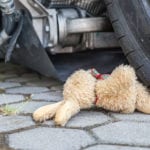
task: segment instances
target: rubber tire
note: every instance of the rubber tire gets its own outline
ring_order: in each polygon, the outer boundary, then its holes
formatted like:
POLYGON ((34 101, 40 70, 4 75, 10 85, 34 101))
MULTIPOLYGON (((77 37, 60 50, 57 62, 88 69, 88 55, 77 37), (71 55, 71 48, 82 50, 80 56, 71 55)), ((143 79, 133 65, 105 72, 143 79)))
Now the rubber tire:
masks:
POLYGON ((117 38, 123 50, 123 51, 129 62, 135 69, 139 78, 142 80, 145 85, 149 87, 150 85, 150 14, 146 13, 145 9, 142 4, 142 0, 105 0, 105 5, 106 3, 108 13, 113 27, 117 38))

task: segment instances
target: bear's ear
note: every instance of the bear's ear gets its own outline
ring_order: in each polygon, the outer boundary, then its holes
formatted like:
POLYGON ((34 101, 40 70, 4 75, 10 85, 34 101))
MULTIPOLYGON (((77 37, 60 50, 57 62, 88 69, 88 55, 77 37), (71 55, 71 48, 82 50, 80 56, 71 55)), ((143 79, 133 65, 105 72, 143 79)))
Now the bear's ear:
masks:
POLYGON ((135 72, 135 71, 131 66, 127 65, 121 65, 115 69, 114 70, 111 75, 112 79, 113 77, 114 82, 117 82, 121 85, 125 87, 127 86, 128 87, 135 83, 137 79, 135 72))

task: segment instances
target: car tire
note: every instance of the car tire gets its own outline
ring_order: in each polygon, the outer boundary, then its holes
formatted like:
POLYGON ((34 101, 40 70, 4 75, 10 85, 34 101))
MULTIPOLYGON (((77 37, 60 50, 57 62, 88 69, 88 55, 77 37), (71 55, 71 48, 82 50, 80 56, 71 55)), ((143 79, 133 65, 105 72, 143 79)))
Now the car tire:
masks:
POLYGON ((150 86, 150 0, 105 0, 105 3, 107 7, 108 14, 115 32, 117 38, 123 50, 123 51, 129 62, 135 69, 138 76, 143 82, 146 86, 150 86))

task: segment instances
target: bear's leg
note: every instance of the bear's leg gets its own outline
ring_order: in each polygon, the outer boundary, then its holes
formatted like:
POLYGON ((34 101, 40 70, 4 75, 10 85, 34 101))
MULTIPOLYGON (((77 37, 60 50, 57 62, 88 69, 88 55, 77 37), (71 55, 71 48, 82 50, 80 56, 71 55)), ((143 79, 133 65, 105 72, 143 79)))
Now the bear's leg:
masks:
POLYGON ((80 107, 78 103, 75 101, 71 100, 67 100, 63 102, 63 103, 59 108, 56 113, 55 118, 55 124, 58 125, 63 126, 67 123, 69 119, 80 111, 80 107))
POLYGON ((52 104, 41 107, 34 112, 33 114, 33 118, 35 121, 42 122, 46 120, 51 119, 55 115, 57 110, 61 105, 63 102, 62 100, 61 102, 59 102, 52 104))
POLYGON ((136 105, 136 109, 144 113, 150 114, 150 95, 147 89, 146 90, 146 86, 145 88, 141 83, 137 82, 136 89, 137 87, 137 98, 136 105))

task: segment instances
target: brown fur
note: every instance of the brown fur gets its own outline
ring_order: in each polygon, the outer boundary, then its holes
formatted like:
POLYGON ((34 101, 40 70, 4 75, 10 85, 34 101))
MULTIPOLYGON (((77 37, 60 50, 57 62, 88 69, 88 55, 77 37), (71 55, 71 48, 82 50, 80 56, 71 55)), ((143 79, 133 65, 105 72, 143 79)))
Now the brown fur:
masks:
POLYGON ((97 100, 96 106, 99 107, 116 112, 128 113, 132 113, 136 109, 142 112, 146 113, 150 113, 150 97, 149 93, 146 88, 142 84, 138 82, 135 72, 133 68, 127 65, 121 65, 116 68, 108 78, 104 80, 97 80, 93 77, 89 71, 81 70, 77 71, 69 77, 64 86, 63 97, 63 101, 50 105, 44 106, 36 110, 33 114, 33 119, 36 121, 43 121, 55 117, 55 124, 59 125, 64 126, 70 118, 81 110, 81 109, 90 108, 92 107, 97 96, 98 102, 97 100))

